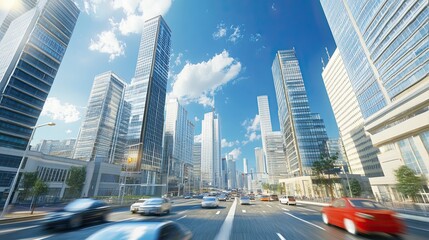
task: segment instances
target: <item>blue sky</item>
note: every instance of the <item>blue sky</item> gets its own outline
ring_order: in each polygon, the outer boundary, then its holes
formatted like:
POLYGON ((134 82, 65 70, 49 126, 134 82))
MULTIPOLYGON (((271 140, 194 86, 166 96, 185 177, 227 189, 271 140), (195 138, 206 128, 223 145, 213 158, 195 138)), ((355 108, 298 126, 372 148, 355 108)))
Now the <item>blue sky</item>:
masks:
POLYGON ((205 112, 209 112, 213 104, 221 119, 221 131, 223 142, 222 154, 233 152, 237 157, 237 167, 242 170, 242 158, 248 158, 249 168, 255 168, 254 148, 261 146, 256 96, 268 95, 270 106, 272 122, 274 130, 279 130, 275 93, 271 71, 271 65, 277 50, 295 48, 300 64, 312 111, 320 113, 325 122, 329 137, 338 138, 338 131, 321 76, 322 69, 321 58, 327 59, 325 47, 332 53, 336 47, 319 2, 310 0, 262 1, 239 0, 229 1, 174 0, 75 0, 81 12, 70 43, 38 124, 53 121, 58 125, 38 129, 35 136, 36 143, 42 139, 57 139, 76 138, 84 115, 94 76, 100 73, 112 70, 129 83, 133 77, 140 39, 141 23, 146 19, 159 14, 163 15, 172 32, 172 51, 170 63, 170 76, 168 86, 169 96, 178 97, 188 111, 189 117, 195 124, 195 135, 201 134, 201 120, 205 112))

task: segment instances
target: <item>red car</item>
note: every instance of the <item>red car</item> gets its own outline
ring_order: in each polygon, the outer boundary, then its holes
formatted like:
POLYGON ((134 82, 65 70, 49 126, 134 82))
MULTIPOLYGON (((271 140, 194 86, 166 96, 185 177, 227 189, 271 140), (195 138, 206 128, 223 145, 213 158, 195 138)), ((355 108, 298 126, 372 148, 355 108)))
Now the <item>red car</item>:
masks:
POLYGON ((363 234, 380 232, 394 235, 398 235, 405 232, 405 226, 401 219, 399 219, 394 211, 387 209, 382 205, 377 202, 368 199, 350 198, 341 198, 333 201, 331 205, 322 209, 322 219, 325 224, 331 224, 346 229, 350 234, 365 233, 363 234))

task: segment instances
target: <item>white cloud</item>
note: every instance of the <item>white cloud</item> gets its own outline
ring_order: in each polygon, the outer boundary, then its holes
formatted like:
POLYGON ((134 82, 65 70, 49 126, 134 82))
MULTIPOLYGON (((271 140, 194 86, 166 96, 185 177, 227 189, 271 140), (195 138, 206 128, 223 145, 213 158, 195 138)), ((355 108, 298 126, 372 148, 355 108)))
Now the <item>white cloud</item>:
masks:
POLYGON ((227 30, 227 29, 224 24, 218 24, 217 27, 217 31, 212 34, 214 39, 216 40, 226 36, 227 30))
POLYGON ((261 34, 257 33, 255 34, 251 34, 250 39, 251 42, 258 42, 260 40, 261 36, 261 34))
POLYGON ((241 63, 230 57, 228 52, 225 50, 221 53, 216 55, 208 61, 204 61, 196 64, 187 63, 176 77, 171 94, 180 99, 184 103, 196 102, 205 106, 214 106, 213 96, 221 87, 237 77, 241 70, 241 63))
POLYGON ((194 138, 194 143, 201 143, 202 141, 202 134, 198 134, 200 135, 195 135, 194 138))
POLYGON ((181 64, 181 59, 183 55, 182 53, 179 53, 175 60, 175 65, 177 66, 181 64))
POLYGON ((131 33, 139 33, 142 31, 145 20, 146 19, 142 16, 144 15, 136 15, 132 14, 127 16, 125 17, 127 18, 122 18, 119 24, 119 31, 120 31, 122 35, 128 35, 131 33))
POLYGON ((89 50, 93 51, 97 51, 101 53, 105 53, 109 54, 109 61, 111 61, 115 59, 115 58, 119 56, 124 55, 124 50, 126 46, 127 45, 123 42, 118 40, 113 30, 109 30, 111 31, 104 31, 97 35, 97 39, 95 40, 91 39, 91 44, 90 42, 89 50))
POLYGON ((62 103, 59 99, 52 97, 48 97, 44 105, 44 107, 41 114, 42 116, 46 116, 51 118, 54 120, 58 120, 63 121, 66 123, 70 123, 78 121, 80 118, 80 113, 77 109, 77 107, 71 104, 67 103, 62 103))
POLYGON ((69 129, 65 131, 67 135, 68 134, 72 133, 72 131, 73 130, 69 129))
POLYGON ((273 3, 271 7, 272 10, 275 11, 278 9, 275 7, 275 3, 273 3))
POLYGON ((233 159, 238 159, 238 158, 241 154, 241 150, 240 148, 236 148, 232 150, 232 151, 228 153, 228 155, 232 155, 233 157, 233 159))
POLYGON ((233 32, 228 38, 228 41, 230 41, 234 43, 236 43, 237 40, 243 37, 243 34, 242 36, 240 28, 239 26, 233 27, 235 26, 231 25, 230 29, 234 31, 233 32))
POLYGON ((261 135, 256 132, 259 131, 260 131, 260 117, 257 113, 253 119, 247 119, 243 121, 241 125, 245 128, 246 128, 246 135, 245 133, 246 140, 242 141, 242 144, 245 145, 250 142, 261 139, 261 135))
POLYGON ((196 116, 195 115, 194 120, 195 122, 199 122, 201 120, 196 116))
POLYGON ((84 6, 84 10, 88 15, 92 13, 97 14, 98 9, 102 6, 105 0, 84 0, 83 2, 84 6))
POLYGON ((232 147, 239 144, 239 141, 238 140, 229 142, 225 138, 221 140, 221 147, 223 148, 232 147))

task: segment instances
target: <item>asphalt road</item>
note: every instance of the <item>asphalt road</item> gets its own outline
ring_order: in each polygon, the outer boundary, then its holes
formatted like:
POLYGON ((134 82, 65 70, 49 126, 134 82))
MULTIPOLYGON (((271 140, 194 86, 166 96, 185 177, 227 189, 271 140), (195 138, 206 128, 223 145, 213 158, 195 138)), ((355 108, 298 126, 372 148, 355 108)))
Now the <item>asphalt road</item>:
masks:
MULTIPOLYGON (((162 216, 143 216, 129 213, 128 208, 116 209, 109 216, 108 222, 100 224, 93 224, 85 226, 73 231, 46 231, 42 229, 41 220, 36 220, 0 225, 0 239, 31 239, 35 240, 48 239, 59 239, 63 240, 74 239, 84 239, 104 227, 120 222, 132 222, 165 221, 169 220, 179 222, 193 232, 193 239, 217 239, 221 240, 228 239, 278 239, 283 240, 300 239, 344 239, 348 240, 369 239, 377 240, 392 239, 389 235, 367 235, 352 236, 342 229, 336 227, 324 225, 321 220, 319 207, 302 205, 294 206, 281 205, 277 202, 265 202, 255 201, 250 205, 242 205, 236 204, 232 201, 222 202, 220 207, 215 209, 201 209, 199 200, 192 199, 188 200, 175 200, 172 212, 168 215, 162 216)), ((405 220, 407 227, 407 233, 402 239, 419 240, 428 239, 429 233, 429 227, 427 223, 409 220, 405 220)))

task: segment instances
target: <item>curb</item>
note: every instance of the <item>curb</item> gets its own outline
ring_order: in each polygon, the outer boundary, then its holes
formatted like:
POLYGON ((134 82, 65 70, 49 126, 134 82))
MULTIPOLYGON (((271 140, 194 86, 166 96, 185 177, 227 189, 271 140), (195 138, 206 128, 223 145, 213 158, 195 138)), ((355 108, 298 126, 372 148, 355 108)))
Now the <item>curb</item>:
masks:
POLYGON ((38 214, 40 215, 30 216, 20 217, 14 218, 10 218, 0 219, 0 224, 8 223, 12 223, 25 221, 30 220, 35 220, 43 218, 46 214, 38 214))

